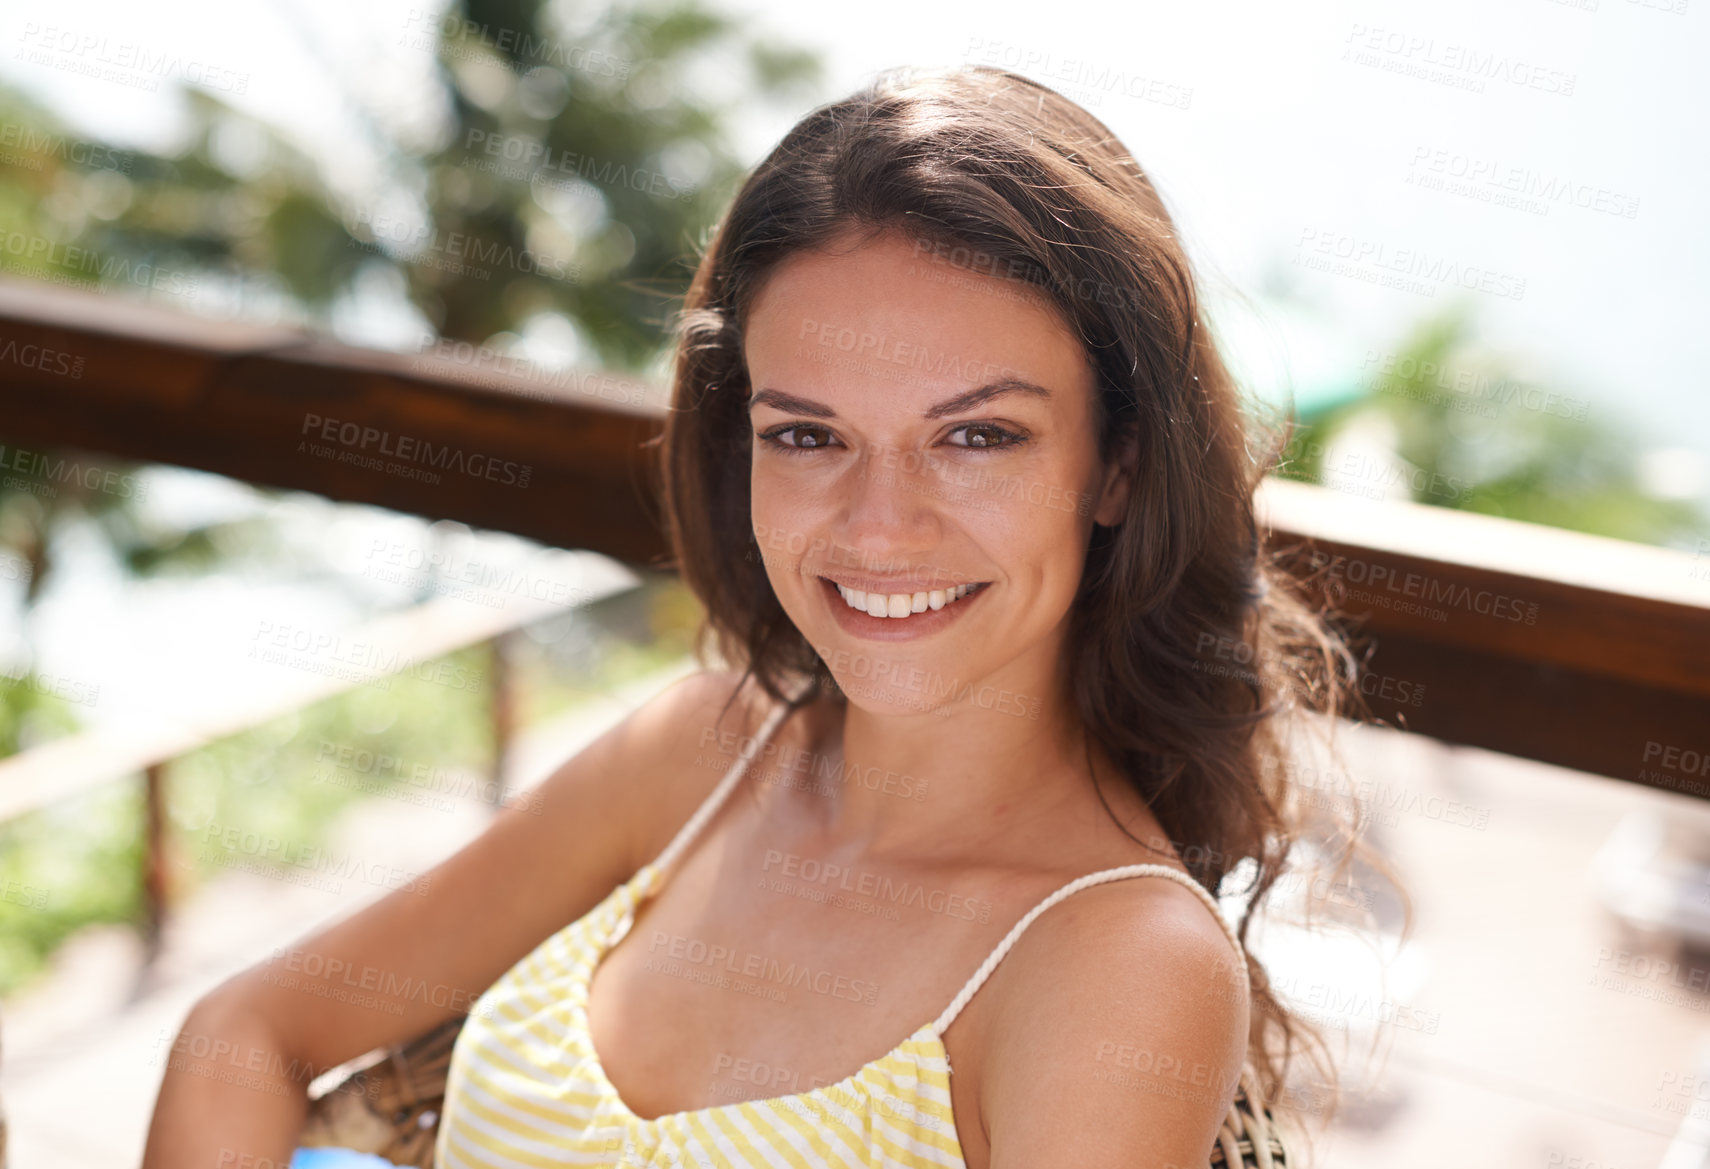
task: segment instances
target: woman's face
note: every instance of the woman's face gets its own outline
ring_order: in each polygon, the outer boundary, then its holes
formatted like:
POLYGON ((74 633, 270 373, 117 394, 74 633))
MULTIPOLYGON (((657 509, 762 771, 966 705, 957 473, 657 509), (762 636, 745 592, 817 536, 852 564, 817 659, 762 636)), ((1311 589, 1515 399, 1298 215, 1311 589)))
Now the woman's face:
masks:
POLYGON ((744 340, 751 390, 753 528, 771 583, 787 614, 819 653, 852 702, 874 713, 922 713, 961 700, 985 709, 1038 718, 1039 703, 1054 693, 1057 653, 1093 523, 1114 524, 1122 515, 1129 476, 1098 464, 1093 414, 1095 377, 1084 350, 1040 293, 992 273, 989 256, 925 245, 888 231, 863 244, 848 233, 827 251, 792 255, 772 273, 751 307, 744 340))

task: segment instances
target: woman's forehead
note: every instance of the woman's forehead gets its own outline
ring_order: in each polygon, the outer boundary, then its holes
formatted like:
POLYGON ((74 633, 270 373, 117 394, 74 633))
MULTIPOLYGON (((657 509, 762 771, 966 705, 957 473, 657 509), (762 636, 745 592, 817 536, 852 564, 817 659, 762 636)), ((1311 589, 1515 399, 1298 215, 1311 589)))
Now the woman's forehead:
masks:
POLYGON ((776 268, 755 300, 743 335, 748 362, 778 376, 798 378, 817 371, 821 381, 836 370, 933 391, 1010 376, 1067 387, 1088 375, 1085 350, 1044 295, 1016 281, 963 270, 898 235, 888 233, 856 248, 796 253, 776 268))

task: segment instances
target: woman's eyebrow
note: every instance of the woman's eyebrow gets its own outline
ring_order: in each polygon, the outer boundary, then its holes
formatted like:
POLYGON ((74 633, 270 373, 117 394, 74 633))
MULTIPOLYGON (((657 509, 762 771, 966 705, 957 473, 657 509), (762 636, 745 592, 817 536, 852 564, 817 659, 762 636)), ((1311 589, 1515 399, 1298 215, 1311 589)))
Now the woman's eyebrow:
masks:
MULTIPOLYGON (((1048 401, 1053 397, 1049 390, 1025 379, 1004 378, 955 395, 932 406, 924 412, 923 417, 932 420, 966 411, 1005 394, 1026 393, 1048 401)), ((760 405, 770 405, 781 411, 828 419, 837 417, 836 411, 824 404, 776 389, 762 389, 749 398, 749 411, 760 405)))

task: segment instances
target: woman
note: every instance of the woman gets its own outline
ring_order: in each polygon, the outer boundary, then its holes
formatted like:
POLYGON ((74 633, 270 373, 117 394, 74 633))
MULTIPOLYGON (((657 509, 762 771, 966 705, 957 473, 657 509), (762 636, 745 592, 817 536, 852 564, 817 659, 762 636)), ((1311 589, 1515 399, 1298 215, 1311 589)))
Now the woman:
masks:
MULTIPOLYGON (((400 971, 477 999, 455 1049, 435 1154, 439 1165, 1204 1165, 1245 1065, 1277 1111, 1289 1055, 1308 1032, 1282 1009, 1241 939, 1299 830, 1286 808, 1278 713, 1300 703, 1334 713, 1351 660, 1267 562, 1252 516, 1257 460, 1232 382, 1199 318, 1193 282, 1169 215, 1136 163, 1101 123, 1056 93, 1005 70, 894 71, 802 120, 748 178, 703 257, 686 301, 663 453, 666 518, 683 577, 705 604, 722 669, 696 674, 627 719, 544 783, 537 816, 511 811, 435 873, 428 896, 391 897, 302 944, 321 969, 400 971), (1238 863, 1252 879, 1248 914, 1232 929, 1212 895, 1238 863)), ((411 998, 394 1015, 249 971, 209 996, 187 1022, 321 1068, 432 1026, 455 1011, 411 998)), ((300 1104, 188 1128, 195 1103, 218 1100, 219 1086, 168 1076, 144 1169, 169 1164, 169 1150, 285 1150, 300 1104)))

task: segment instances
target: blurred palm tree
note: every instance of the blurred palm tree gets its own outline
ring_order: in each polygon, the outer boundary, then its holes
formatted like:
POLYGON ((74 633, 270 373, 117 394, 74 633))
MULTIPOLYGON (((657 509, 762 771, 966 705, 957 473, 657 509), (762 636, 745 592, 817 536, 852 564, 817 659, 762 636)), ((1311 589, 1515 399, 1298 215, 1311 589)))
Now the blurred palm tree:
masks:
MULTIPOLYGON (((0 85, 0 110, 12 148, 0 154, 0 231, 61 245, 36 258, 0 253, 0 267, 13 274, 88 285, 91 272, 73 257, 100 257, 104 290, 135 291, 112 272, 158 271, 182 276, 192 311, 258 296, 281 316, 332 333, 355 299, 392 288, 437 336, 511 351, 527 329, 547 323, 586 363, 638 373, 663 350, 662 320, 694 269, 696 246, 745 167, 730 141, 729 126, 752 102, 798 102, 820 81, 820 60, 811 52, 759 38, 693 0, 627 7, 526 0, 461 0, 436 17, 412 13, 396 31, 399 43, 431 55, 440 119, 424 139, 419 116, 369 107, 348 79, 341 83, 381 164, 372 188, 354 196, 286 136, 206 91, 187 92, 188 134, 176 155, 130 151, 80 135, 16 91, 0 85)), ((90 521, 130 572, 196 571, 236 549, 266 542, 253 520, 180 529, 162 523, 131 493, 94 492, 57 479, 23 486, 0 484, 0 544, 25 563, 21 629, 51 576, 55 538, 72 523, 90 521)), ((136 465, 79 456, 125 477, 136 465)), ((21 687, 0 685, 0 701, 24 702, 21 687)))
POLYGON ((1478 344, 1467 310, 1455 309, 1421 322, 1391 354, 1370 354, 1361 383, 1365 393, 1300 421, 1284 450, 1283 476, 1360 492, 1395 485, 1413 502, 1442 506, 1645 543, 1690 548, 1710 533, 1710 520, 1691 498, 1661 494, 1644 478, 1641 444, 1628 428, 1569 391, 1522 376, 1513 357, 1478 344), (1338 442, 1357 433, 1378 435, 1386 457, 1374 459, 1354 451, 1338 456, 1338 442))
MULTIPOLYGON (((362 79, 338 78, 354 120, 351 145, 374 155, 367 182, 351 183, 346 162, 315 159, 280 132, 204 90, 186 93, 187 129, 175 153, 131 151, 77 132, 15 90, 0 84, 0 232, 60 246, 0 252, 5 273, 134 294, 137 272, 169 273, 166 299, 192 312, 293 323, 362 343, 398 343, 350 331, 351 309, 386 299, 422 325, 403 344, 453 339, 509 353, 532 329, 581 363, 639 373, 664 351, 666 312, 687 287, 699 243, 744 169, 729 130, 754 102, 800 104, 820 78, 815 55, 758 38, 691 0, 629 6, 535 0, 461 0, 439 15, 411 14, 394 32, 399 44, 424 56, 434 91, 406 111, 369 96, 362 79)), ((0 827, 0 880, 44 902, 0 901, 0 993, 31 974, 62 938, 88 922, 134 920, 140 911, 141 809, 131 793, 102 790, 0 827)), ((100 478, 39 470, 0 477, 0 608, 11 591, 26 659, 34 662, 30 616, 53 577, 56 547, 78 526, 93 530, 118 564, 133 574, 195 573, 242 555, 267 555, 273 542, 265 519, 184 526, 165 519, 137 490, 89 490, 100 478)), ((273 725, 200 750, 175 765, 174 798, 216 806, 219 818, 308 842, 347 791, 315 781, 308 747, 319 741, 383 743, 355 694, 300 713, 307 732, 282 749, 273 725)), ((31 666, 0 677, 0 756, 75 728, 75 706, 55 696, 31 666)), ((465 740, 486 724, 438 692, 396 704, 414 720, 385 742, 443 762, 477 755, 465 740)), ((134 484, 140 466, 83 453, 30 450, 18 467, 65 456, 134 484)), ((20 454, 0 419, 0 454, 20 454)))

